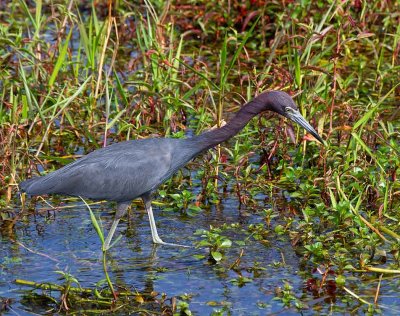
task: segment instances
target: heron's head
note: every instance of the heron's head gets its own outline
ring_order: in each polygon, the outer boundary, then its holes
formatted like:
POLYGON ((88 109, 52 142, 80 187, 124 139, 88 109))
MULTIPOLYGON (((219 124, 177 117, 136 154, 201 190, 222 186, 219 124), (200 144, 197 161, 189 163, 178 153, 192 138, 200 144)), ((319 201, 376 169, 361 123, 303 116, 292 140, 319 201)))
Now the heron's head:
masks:
POLYGON ((259 97, 261 97, 267 107, 267 109, 275 112, 285 117, 298 124, 306 130, 312 135, 320 142, 323 144, 325 143, 315 130, 308 122, 300 113, 296 105, 291 97, 286 93, 282 91, 272 91, 261 94, 259 97))

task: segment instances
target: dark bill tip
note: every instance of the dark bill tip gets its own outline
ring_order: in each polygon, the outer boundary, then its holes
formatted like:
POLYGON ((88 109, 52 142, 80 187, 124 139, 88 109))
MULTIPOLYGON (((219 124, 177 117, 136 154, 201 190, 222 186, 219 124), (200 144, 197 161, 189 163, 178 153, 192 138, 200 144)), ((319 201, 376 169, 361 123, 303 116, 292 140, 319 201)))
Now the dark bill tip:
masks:
POLYGON ((308 132, 322 144, 325 145, 325 143, 324 141, 315 130, 303 116, 297 111, 298 112, 291 113, 287 113, 287 117, 298 124, 302 127, 308 132))

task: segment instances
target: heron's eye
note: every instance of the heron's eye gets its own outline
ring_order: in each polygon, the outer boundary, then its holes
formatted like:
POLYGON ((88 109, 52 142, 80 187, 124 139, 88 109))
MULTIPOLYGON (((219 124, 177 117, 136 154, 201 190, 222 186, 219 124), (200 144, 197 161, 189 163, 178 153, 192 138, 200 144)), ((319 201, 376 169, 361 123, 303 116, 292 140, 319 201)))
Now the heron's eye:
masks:
POLYGON ((293 113, 294 112, 292 108, 290 107, 285 107, 285 112, 288 113, 293 113))

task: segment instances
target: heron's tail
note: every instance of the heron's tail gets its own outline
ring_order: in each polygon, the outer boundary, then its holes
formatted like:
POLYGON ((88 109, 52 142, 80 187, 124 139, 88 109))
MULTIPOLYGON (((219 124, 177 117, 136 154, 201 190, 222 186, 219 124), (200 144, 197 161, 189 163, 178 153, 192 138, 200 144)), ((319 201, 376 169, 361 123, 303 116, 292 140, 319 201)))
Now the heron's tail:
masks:
POLYGON ((50 182, 47 176, 43 176, 41 177, 37 177, 26 180, 20 183, 19 186, 21 192, 25 192, 29 195, 40 195, 45 194, 52 193, 52 188, 54 188, 54 185, 51 180, 50 182))

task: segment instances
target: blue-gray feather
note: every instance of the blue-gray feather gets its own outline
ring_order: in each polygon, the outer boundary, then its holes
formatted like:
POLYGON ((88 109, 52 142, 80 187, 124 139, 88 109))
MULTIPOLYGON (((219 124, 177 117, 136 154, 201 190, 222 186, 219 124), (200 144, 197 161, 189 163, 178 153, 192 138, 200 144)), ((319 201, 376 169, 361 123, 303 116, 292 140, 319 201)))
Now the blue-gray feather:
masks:
POLYGON ((135 140, 118 143, 96 150, 84 156, 76 161, 42 177, 38 177, 22 182, 20 188, 29 195, 54 194, 61 194, 79 196, 95 200, 129 201, 153 191, 193 157, 193 151, 187 139, 153 138, 154 139, 135 140))

